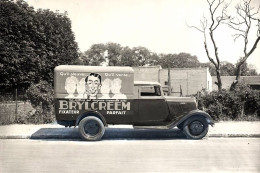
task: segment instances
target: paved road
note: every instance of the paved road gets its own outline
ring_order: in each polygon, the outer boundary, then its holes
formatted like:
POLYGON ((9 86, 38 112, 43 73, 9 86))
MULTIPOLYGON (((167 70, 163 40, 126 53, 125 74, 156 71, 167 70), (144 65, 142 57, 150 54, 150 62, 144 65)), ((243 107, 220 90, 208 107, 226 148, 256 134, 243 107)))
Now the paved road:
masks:
POLYGON ((183 139, 163 140, 109 140, 105 140, 97 142, 89 142, 74 140, 75 141, 61 140, 0 140, 0 172, 52 172, 114 172, 205 172, 260 172, 260 138, 206 138, 202 140, 187 140, 183 139))

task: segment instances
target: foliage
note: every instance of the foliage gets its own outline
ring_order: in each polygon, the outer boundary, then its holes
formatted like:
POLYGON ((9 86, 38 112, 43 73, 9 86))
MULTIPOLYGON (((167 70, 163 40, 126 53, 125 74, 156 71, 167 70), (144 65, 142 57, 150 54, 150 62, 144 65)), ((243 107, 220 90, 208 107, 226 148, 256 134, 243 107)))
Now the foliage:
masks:
POLYGON ((242 65, 241 66, 241 76, 254 76, 258 75, 258 74, 255 67, 252 65, 250 66, 252 67, 249 66, 247 62, 246 62, 242 65))
POLYGON ((48 112, 47 114, 43 115, 42 114, 40 110, 36 110, 33 114, 33 112, 29 112, 28 114, 24 116, 25 115, 20 115, 18 116, 16 121, 15 122, 15 123, 22 124, 41 124, 50 123, 54 121, 54 112, 48 112))
POLYGON ((81 55, 81 59, 82 59, 84 64, 87 65, 91 65, 95 66, 100 65, 105 61, 105 57, 106 47, 104 44, 93 44, 87 51, 82 54, 81 55))
MULTIPOLYGON (((127 46, 123 47, 117 43, 112 43, 110 42, 105 44, 101 43, 97 44, 93 44, 86 52, 80 53, 80 57, 73 64, 86 65, 100 65, 104 64, 111 66, 140 66, 159 65, 163 68, 188 68, 205 67, 209 67, 209 72, 210 70, 211 75, 216 76, 216 72, 215 67, 212 63, 202 63, 199 61, 197 56, 193 56, 188 53, 183 52, 178 54, 159 54, 152 52, 148 49, 141 46, 132 48, 132 49, 127 46)), ((220 64, 220 74, 223 76, 235 76, 235 65, 226 61, 222 61, 220 64)), ((254 75, 258 75, 256 72, 255 67, 246 65, 245 69, 246 73, 241 73, 250 76, 254 75)))
POLYGON ((244 85, 241 85, 238 87, 233 91, 224 90, 218 91, 214 91, 210 93, 205 93, 198 98, 199 108, 203 109, 207 112, 216 120, 235 120, 239 119, 242 120, 247 119, 248 116, 253 116, 259 119, 260 119, 260 91, 254 90, 252 90, 248 87, 244 85))
POLYGON ((75 60, 78 56, 77 49, 77 45, 75 41, 74 35, 71 30, 71 23, 66 13, 62 14, 53 12, 48 10, 40 10, 36 11, 25 2, 22 0, 13 1, 9 0, 2 0, 0 3, 0 59, 0 71, 1 85, 11 88, 17 88, 17 87, 25 89, 29 87, 33 83, 37 83, 41 80, 45 80, 49 82, 53 82, 53 73, 54 67, 60 64, 67 64, 75 60))
POLYGON ((133 52, 131 48, 127 47, 123 47, 121 53, 122 57, 121 60, 121 64, 124 66, 135 66, 136 63, 135 62, 133 58, 133 52))
POLYGON ((107 54, 107 58, 109 62, 109 66, 117 66, 121 65, 122 54, 121 51, 122 53, 122 48, 120 44, 114 43, 107 43, 106 46, 107 54))
POLYGON ((80 55, 80 57, 83 61, 84 64, 89 65, 100 65, 104 63, 107 63, 107 65, 112 66, 143 66, 149 64, 151 53, 147 48, 143 47, 133 47, 135 48, 131 49, 128 47, 123 47, 119 44, 110 42, 106 44, 99 43, 101 44, 94 44, 85 52, 80 55))
POLYGON ((28 89, 27 92, 28 99, 29 99, 32 105, 36 110, 37 111, 33 114, 27 115, 29 116, 25 118, 28 120, 30 120, 30 122, 37 123, 49 123, 53 121, 54 119, 53 108, 54 98, 53 100, 54 95, 54 91, 51 84, 46 81, 41 81, 40 83, 31 85, 28 89))
POLYGON ((152 53, 145 47, 138 46, 140 47, 135 47, 132 49, 134 62, 135 62, 135 66, 143 66, 147 64, 149 64, 150 53, 152 53))
MULTIPOLYGON (((235 67, 235 65, 231 63, 226 61, 222 61, 221 63, 220 61, 220 72, 221 76, 235 76, 236 65, 235 67)), ((241 70, 241 76, 255 76, 259 75, 256 70, 256 67, 253 65, 248 65, 246 62, 242 65, 241 70)), ((203 66, 209 67, 209 71, 212 76, 216 76, 216 73, 214 65, 211 63, 201 63, 202 67, 203 66)))
POLYGON ((156 64, 157 65, 161 65, 163 69, 164 68, 169 68, 167 67, 174 68, 193 68, 201 66, 201 64, 196 56, 193 56, 187 53, 181 53, 177 54, 163 54, 159 55, 159 58, 156 64))
POLYGON ((199 67, 203 64, 198 61, 198 58, 187 53, 171 54, 161 54, 159 55, 142 46, 130 48, 128 47, 123 47, 117 43, 112 43, 110 42, 106 44, 99 43, 101 44, 94 44, 85 52, 80 54, 80 59, 76 60, 76 64, 81 64, 82 61, 86 65, 100 65, 106 63, 110 66, 135 66, 156 65, 160 65, 164 68, 170 67, 171 68, 190 68, 199 67))

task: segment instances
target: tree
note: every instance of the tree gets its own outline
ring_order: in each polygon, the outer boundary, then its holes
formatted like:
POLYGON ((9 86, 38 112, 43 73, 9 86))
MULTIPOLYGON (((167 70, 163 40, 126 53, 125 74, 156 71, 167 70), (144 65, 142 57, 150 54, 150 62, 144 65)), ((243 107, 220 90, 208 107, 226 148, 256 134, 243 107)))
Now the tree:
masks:
POLYGON ((107 53, 107 57, 109 62, 109 66, 119 66, 121 65, 122 55, 122 49, 121 45, 116 43, 110 43, 112 42, 106 44, 107 53))
POLYGON ((220 71, 222 76, 234 76, 235 70, 235 66, 231 63, 226 61, 222 61, 221 63, 220 61, 220 71))
POLYGON ((156 53, 155 52, 151 52, 150 55, 149 61, 149 65, 154 66, 154 65, 158 65, 159 59, 160 61, 160 56, 156 53))
POLYGON ((248 58, 254 51, 260 39, 260 19, 256 17, 259 13, 259 9, 255 12, 253 12, 254 8, 250 6, 250 0, 248 1, 245 0, 243 4, 237 5, 236 10, 238 15, 239 16, 235 18, 227 15, 227 9, 229 5, 224 3, 224 0, 217 0, 219 1, 213 0, 211 1, 207 0, 209 6, 210 18, 210 22, 204 17, 200 22, 201 26, 199 27, 193 26, 189 26, 190 28, 194 28, 203 33, 204 37, 204 46, 207 56, 209 60, 214 66, 215 71, 217 78, 217 82, 214 83, 218 86, 218 90, 222 90, 221 73, 221 69, 220 71, 221 64, 220 58, 218 52, 218 47, 216 43, 214 35, 215 31, 219 28, 220 24, 227 24, 231 28, 238 32, 235 36, 235 39, 239 38, 243 38, 244 44, 244 54, 242 58, 237 62, 235 73, 236 77, 235 81, 231 84, 230 90, 234 90, 238 82, 239 77, 241 74, 241 66, 245 63, 248 58), (251 29, 253 20, 258 27, 257 32, 257 36, 252 47, 248 50, 248 46, 249 32, 251 29), (210 38, 210 42, 213 46, 213 52, 209 51, 207 39, 208 35, 210 38))
POLYGON ((158 60, 154 63, 157 63, 154 65, 159 65, 163 68, 173 68, 174 66, 174 61, 175 55, 173 54, 159 54, 158 57, 159 57, 158 60))
POLYGON ((94 44, 89 48, 91 49, 89 49, 82 54, 82 57, 81 57, 85 65, 91 65, 96 66, 101 65, 101 63, 105 62, 106 55, 105 57, 106 50, 106 46, 104 44, 100 43, 101 44, 94 44))
POLYGON ((66 13, 57 13, 47 10, 40 10, 36 11, 25 2, 22 0, 13 1, 9 0, 0 1, 0 58, 0 73, 1 83, 10 88, 16 88, 18 87, 24 89, 28 88, 33 83, 37 83, 42 80, 52 83, 54 67, 60 64, 69 64, 77 58, 78 58, 77 46, 74 35, 71 29, 71 23, 66 13))
POLYGON ((34 50, 35 43, 32 40, 31 36, 34 32, 33 30, 35 21, 34 17, 35 13, 33 9, 26 4, 18 0, 16 4, 7 0, 5 0, 0 2, 0 65, 1 63, 0 74, 1 82, 5 87, 16 88, 18 87, 23 88, 29 87, 31 80, 35 80, 39 77, 35 70, 31 70, 31 67, 35 67, 34 60, 38 56, 34 50))
MULTIPOLYGON (((221 61, 220 64, 220 68, 221 76, 235 76, 235 72, 236 66, 233 64, 229 62, 225 61, 221 61)), ((249 65, 246 63, 244 63, 241 67, 241 76, 254 76, 258 75, 258 74, 255 67, 253 65, 249 65)), ((201 66, 204 66, 209 67, 209 71, 212 76, 216 76, 215 70, 213 64, 211 63, 201 63, 201 66)))
POLYGON ((149 64, 149 60, 151 53, 147 48, 139 46, 140 47, 135 47, 132 49, 133 53, 134 66, 145 66, 143 65, 149 64))
POLYGON ((37 14, 37 20, 40 21, 40 25, 43 29, 44 34, 40 39, 36 38, 35 42, 36 46, 36 50, 40 59, 38 68, 40 67, 41 76, 44 77, 41 79, 51 82, 53 81, 53 71, 55 66, 62 64, 72 64, 78 57, 78 49, 74 34, 71 28, 71 20, 67 17, 67 13, 55 13, 51 11, 47 10, 38 10, 36 16, 37 14))
MULTIPOLYGON (((246 61, 240 68, 241 73, 240 71, 241 76, 254 76, 258 75, 258 74, 256 70, 253 66, 248 65, 246 61)), ((235 71, 234 74, 235 76, 235 71)))
POLYGON ((254 52, 260 39, 260 20, 259 13, 260 5, 256 11, 251 5, 251 0, 245 1, 247 0, 243 0, 243 4, 238 4, 236 7, 237 17, 233 17, 228 24, 231 28, 238 32, 233 36, 235 36, 235 40, 238 38, 242 38, 243 42, 243 56, 241 57, 236 65, 236 70, 235 72, 236 78, 233 82, 230 88, 230 90, 234 90, 238 82, 239 78, 241 74, 241 69, 243 65, 244 64, 245 64, 250 55, 254 52), (255 34, 255 38, 252 39, 253 45, 249 47, 249 35, 252 30, 253 25, 258 27, 255 34))
POLYGON ((77 59, 76 58, 74 62, 71 63, 74 65, 84 65, 83 59, 84 55, 85 54, 79 51, 79 53, 78 51, 79 57, 77 59))
POLYGON ((174 68, 193 68, 198 67, 200 66, 200 62, 199 62, 197 57, 195 56, 191 56, 190 54, 186 53, 178 53, 180 54, 175 55, 173 61, 174 59, 174 68))
POLYGON ((134 56, 132 49, 128 47, 123 47, 121 52, 122 58, 121 57, 121 62, 123 66, 135 66, 135 63, 133 58, 134 56))
POLYGON ((218 52, 218 48, 217 44, 215 40, 215 36, 214 36, 216 29, 218 29, 221 23, 222 23, 230 18, 230 17, 226 15, 228 4, 224 4, 224 0, 220 0, 216 1, 214 0, 211 2, 207 0, 209 7, 210 16, 210 20, 209 24, 208 21, 205 16, 200 22, 201 26, 202 27, 190 26, 188 27, 194 28, 203 33, 204 37, 204 46, 206 53, 207 56, 209 60, 214 66, 216 74, 217 80, 218 81, 214 83, 218 86, 218 90, 222 90, 222 84, 220 70, 220 58, 218 52), (209 52, 208 44, 211 43, 213 46, 213 52, 209 52), (211 37, 210 38, 210 42, 209 43, 207 41, 207 36, 211 37), (221 5, 223 5, 223 7, 221 10, 221 5))
POLYGON ((159 55, 159 59, 156 63, 156 65, 161 65, 163 69, 164 68, 193 68, 201 66, 201 64, 196 56, 191 56, 190 54, 186 53, 181 53, 177 54, 161 54, 159 55))

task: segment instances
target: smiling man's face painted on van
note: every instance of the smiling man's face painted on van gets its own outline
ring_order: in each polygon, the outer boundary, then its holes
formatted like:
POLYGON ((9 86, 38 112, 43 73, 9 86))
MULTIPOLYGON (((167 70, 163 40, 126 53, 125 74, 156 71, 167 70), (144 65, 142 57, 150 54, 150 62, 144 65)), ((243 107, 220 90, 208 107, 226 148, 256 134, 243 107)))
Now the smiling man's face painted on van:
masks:
POLYGON ((95 73, 91 73, 88 77, 87 76, 85 80, 86 84, 86 92, 90 99, 96 99, 97 95, 97 94, 99 91, 101 87, 101 77, 100 75, 95 73))

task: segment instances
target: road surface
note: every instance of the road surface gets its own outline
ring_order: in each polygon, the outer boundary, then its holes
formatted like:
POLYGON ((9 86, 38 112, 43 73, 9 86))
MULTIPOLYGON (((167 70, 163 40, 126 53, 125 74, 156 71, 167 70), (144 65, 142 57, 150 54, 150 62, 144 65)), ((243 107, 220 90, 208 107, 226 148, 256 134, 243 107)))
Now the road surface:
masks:
POLYGON ((5 140, 0 140, 0 173, 17 172, 69 172, 103 172, 172 172, 260 172, 260 138, 206 138, 202 140, 188 140, 184 139, 162 140, 151 139, 131 140, 105 140, 97 142, 90 142, 75 140, 13 140, 9 139, 5 140))

